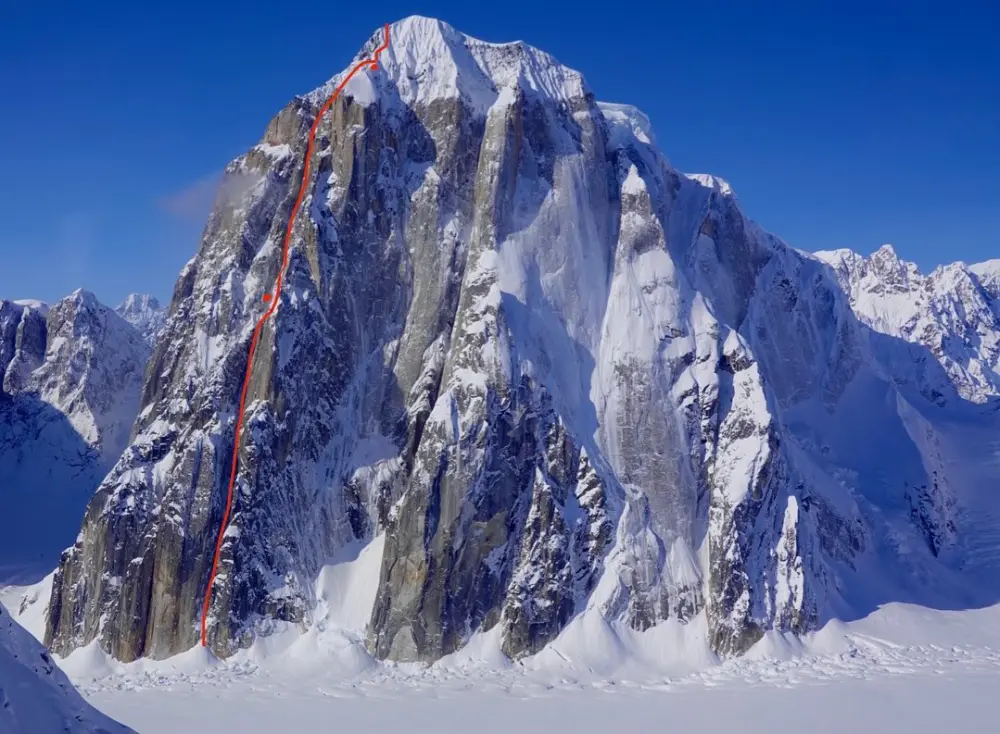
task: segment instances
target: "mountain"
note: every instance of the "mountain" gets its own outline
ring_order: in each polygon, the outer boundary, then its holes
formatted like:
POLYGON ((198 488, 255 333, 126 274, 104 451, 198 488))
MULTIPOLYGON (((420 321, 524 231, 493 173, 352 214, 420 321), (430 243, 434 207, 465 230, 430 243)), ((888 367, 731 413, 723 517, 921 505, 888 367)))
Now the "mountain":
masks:
POLYGON ((150 350, 139 333, 90 293, 79 290, 50 307, 39 302, 0 301, 0 490, 4 511, 0 517, 0 564, 5 574, 48 572, 63 548, 75 539, 86 506, 95 488, 129 443, 129 431, 137 413, 143 372, 150 350))
POLYGON ((979 281, 981 286, 995 299, 1000 299, 1000 259, 994 259, 985 262, 969 266, 968 270, 975 274, 979 281))
POLYGON ((134 293, 127 296, 123 302, 115 308, 115 312, 139 331, 150 346, 154 346, 156 339, 164 324, 167 312, 155 297, 145 294, 134 293))
POLYGON ((816 253, 816 257, 831 265, 858 318, 877 332, 918 344, 926 349, 944 369, 939 390, 943 397, 951 384, 963 399, 976 403, 985 403, 1000 393, 1000 269, 996 262, 970 266, 956 263, 938 268, 924 277, 914 264, 901 261, 890 245, 885 245, 866 259, 848 250, 816 253))
POLYGON ((38 734, 42 732, 65 732, 75 734, 126 734, 133 731, 103 715, 84 700, 42 646, 26 631, 13 621, 5 608, 0 604, 0 730, 9 734, 38 734))
MULTIPOLYGON (((802 255, 745 217, 729 185, 716 177, 676 172, 656 145, 648 119, 630 105, 598 103, 581 76, 530 45, 479 42, 438 21, 415 17, 396 23, 377 69, 360 71, 320 121, 277 310, 265 324, 253 359, 235 495, 210 604, 208 645, 224 657, 285 624, 309 626, 320 612, 316 580, 325 563, 366 542, 382 556, 366 585, 375 594, 364 643, 377 658, 432 661, 459 648, 476 632, 492 630, 502 651, 514 659, 541 650, 578 617, 643 630, 669 619, 725 656, 743 652, 770 631, 801 633, 897 599, 949 609, 997 601, 996 467, 983 456, 999 451, 995 351, 997 301, 974 271, 929 280, 884 252, 869 258, 802 255), (965 305, 974 321, 956 323, 965 305)), ((121 660, 172 655, 197 644, 202 603, 225 505, 237 409, 251 337, 281 265, 283 235, 299 188, 310 125, 344 73, 277 113, 258 144, 230 165, 197 254, 182 270, 146 376, 131 443, 94 494, 76 544, 64 553, 54 579, 45 640, 60 655, 93 640, 121 660)), ((366 60, 383 40, 379 31, 356 56, 366 60)))

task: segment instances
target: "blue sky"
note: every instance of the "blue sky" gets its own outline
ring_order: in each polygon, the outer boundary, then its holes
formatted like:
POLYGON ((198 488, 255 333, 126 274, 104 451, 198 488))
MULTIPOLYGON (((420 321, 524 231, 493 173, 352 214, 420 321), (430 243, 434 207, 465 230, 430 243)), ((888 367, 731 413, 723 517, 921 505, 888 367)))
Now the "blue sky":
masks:
POLYGON ((196 251, 215 177, 229 161, 257 142, 270 118, 297 93, 309 91, 342 69, 377 26, 414 13, 442 18, 464 32, 490 41, 526 40, 583 72, 599 99, 634 103, 648 113, 662 148, 679 170, 714 173, 730 181, 749 215, 799 249, 847 247, 868 253, 887 241, 924 268, 961 258, 970 262, 1000 256, 1000 45, 995 42, 1000 19, 986 4, 838 3, 821 10, 804 3, 712 2, 545 3, 534 1, 471 2, 257 3, 223 0, 159 3, 18 0, 0 3, 0 135, 3 165, 0 195, 0 297, 56 299, 82 285, 112 305, 130 291, 146 291, 167 301, 179 269, 196 251))

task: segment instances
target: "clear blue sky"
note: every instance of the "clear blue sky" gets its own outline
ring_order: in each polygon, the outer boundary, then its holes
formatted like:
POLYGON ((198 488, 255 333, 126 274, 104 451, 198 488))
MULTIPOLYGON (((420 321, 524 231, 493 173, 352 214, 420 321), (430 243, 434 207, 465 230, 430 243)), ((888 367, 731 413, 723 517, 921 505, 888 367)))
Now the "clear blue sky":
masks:
POLYGON ((64 0, 0 1, 0 135, 3 165, 0 189, 0 297, 56 299, 82 285, 113 305, 129 291, 145 291, 167 300, 180 267, 196 252, 211 180, 227 163, 257 141, 270 118, 296 94, 309 91, 342 69, 377 26, 414 13, 442 18, 468 34, 491 41, 526 40, 582 72, 600 99, 634 103, 650 115, 659 143, 679 170, 719 174, 731 182, 749 215, 796 247, 813 250, 845 246, 867 253, 886 241, 926 269, 945 261, 1000 258, 1000 17, 984 3, 823 3, 797 3, 636 1, 596 5, 513 0, 398 3, 389 1, 260 3, 208 0, 156 3, 64 0))

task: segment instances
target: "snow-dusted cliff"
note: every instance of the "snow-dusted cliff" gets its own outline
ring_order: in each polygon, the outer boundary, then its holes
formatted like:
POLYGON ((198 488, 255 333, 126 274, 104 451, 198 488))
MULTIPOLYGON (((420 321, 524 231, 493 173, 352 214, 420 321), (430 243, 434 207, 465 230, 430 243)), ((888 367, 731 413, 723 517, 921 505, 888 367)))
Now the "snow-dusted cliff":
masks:
MULTIPOLYGON (((316 576, 341 549, 385 535, 365 644, 379 658, 432 660, 459 648, 477 631, 496 630, 503 650, 513 658, 538 651, 582 613, 643 630, 669 618, 692 626, 722 655, 743 652, 768 630, 800 632, 890 599, 978 604, 992 593, 976 580, 995 571, 991 558, 970 565, 969 540, 990 501, 960 459, 997 429, 997 296, 975 268, 923 277, 882 250, 867 261, 847 253, 805 257, 748 221, 725 181, 676 172, 657 148, 647 119, 633 107, 597 103, 580 75, 523 43, 489 45, 437 21, 413 17, 395 24, 378 70, 361 72, 320 122, 302 212, 294 228, 289 273, 254 360, 234 508, 212 597, 209 641, 224 656, 284 622, 308 626, 317 608, 316 576)), ((281 263, 280 245, 300 180, 309 125, 342 75, 278 113, 259 144, 226 169, 239 194, 218 201, 196 255, 182 271, 147 373, 132 441, 90 502, 78 542, 64 554, 54 582, 46 637, 61 654, 94 640, 120 659, 169 656, 196 644, 201 606, 224 504, 234 423, 251 333, 281 263)), ((376 33, 357 56, 365 59, 383 38, 376 33)))

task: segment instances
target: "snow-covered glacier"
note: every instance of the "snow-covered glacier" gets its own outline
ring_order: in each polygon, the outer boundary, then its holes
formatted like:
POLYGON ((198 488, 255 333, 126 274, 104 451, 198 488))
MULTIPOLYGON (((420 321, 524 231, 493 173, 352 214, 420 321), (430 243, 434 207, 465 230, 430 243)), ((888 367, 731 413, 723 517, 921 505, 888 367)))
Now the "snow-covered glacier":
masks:
MULTIPOLYGON (((370 593, 358 632, 371 656, 396 660, 436 660, 484 632, 512 659, 541 651, 579 619, 643 631, 671 620, 724 656, 742 653, 769 631, 807 633, 833 618, 854 619, 891 600, 960 609, 997 602, 1000 539, 991 520, 997 513, 1000 300, 994 266, 948 266, 925 276, 884 248, 868 259, 846 252, 806 255, 757 227, 742 211, 730 186, 716 177, 678 173, 660 150, 647 117, 628 105, 599 103, 579 74, 529 45, 479 42, 436 20, 414 17, 395 24, 378 69, 361 71, 320 121, 303 206, 294 228, 287 276, 253 361, 234 503, 211 600, 208 641, 223 658, 280 628, 313 628, 331 604, 319 582, 332 560, 369 543, 361 586, 370 593)), ((63 554, 54 577, 45 638, 61 656, 94 642, 120 661, 173 656, 197 644, 201 609, 225 502, 236 415, 251 335, 281 264, 281 244, 303 170, 309 127, 343 74, 277 113, 258 144, 231 164, 196 255, 183 270, 148 364, 129 444, 91 498, 77 542, 63 554)), ((365 59, 383 40, 379 31, 359 51, 365 59)))

